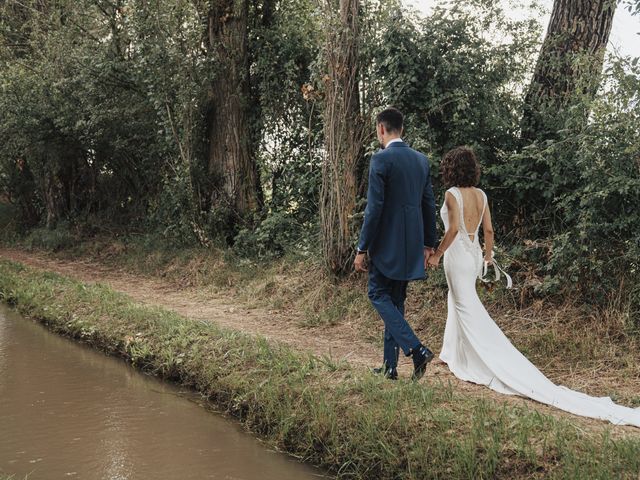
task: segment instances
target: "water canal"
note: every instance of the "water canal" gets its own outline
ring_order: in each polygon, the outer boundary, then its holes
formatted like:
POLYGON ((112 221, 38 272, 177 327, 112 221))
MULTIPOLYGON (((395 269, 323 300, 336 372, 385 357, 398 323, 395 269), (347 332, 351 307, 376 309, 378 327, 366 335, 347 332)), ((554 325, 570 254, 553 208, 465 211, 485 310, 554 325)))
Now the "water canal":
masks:
POLYGON ((200 405, 197 395, 140 373, 121 360, 106 355, 51 333, 40 325, 21 317, 0 304, 0 474, 15 475, 16 479, 42 480, 71 478, 94 480, 144 480, 149 479, 292 480, 319 479, 319 472, 284 455, 269 450, 234 421, 207 410, 200 405))

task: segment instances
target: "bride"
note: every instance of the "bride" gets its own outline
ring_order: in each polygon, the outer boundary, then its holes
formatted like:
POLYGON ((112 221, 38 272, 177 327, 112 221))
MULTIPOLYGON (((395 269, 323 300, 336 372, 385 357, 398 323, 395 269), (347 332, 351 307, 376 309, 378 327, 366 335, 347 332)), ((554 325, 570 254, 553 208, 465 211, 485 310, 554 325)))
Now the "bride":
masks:
POLYGON ((483 261, 493 263, 492 253, 494 238, 490 212, 486 194, 475 186, 479 180, 480 170, 474 152, 466 147, 459 147, 445 154, 441 166, 442 178, 447 189, 441 213, 446 232, 435 254, 427 259, 428 267, 436 268, 444 255, 444 268, 449 288, 448 297, 448 314, 440 357, 448 366, 454 375, 463 380, 484 385, 500 393, 527 397, 577 415, 607 420, 614 424, 640 426, 640 410, 617 405, 608 397, 594 397, 556 385, 548 379, 516 349, 488 314, 476 292, 476 280, 482 269, 483 261), (485 242, 484 259, 477 235, 482 225, 485 242))

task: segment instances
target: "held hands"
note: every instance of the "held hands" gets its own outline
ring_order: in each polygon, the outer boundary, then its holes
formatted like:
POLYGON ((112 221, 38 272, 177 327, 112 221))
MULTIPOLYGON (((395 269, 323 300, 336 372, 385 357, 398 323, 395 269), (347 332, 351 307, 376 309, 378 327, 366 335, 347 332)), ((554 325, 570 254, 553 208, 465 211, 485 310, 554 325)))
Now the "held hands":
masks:
MULTIPOLYGON (((442 252, 429 247, 424 247, 424 262, 425 269, 429 268, 434 269, 438 268, 440 260, 442 257, 442 252)), ((365 252, 362 253, 357 253, 354 262, 354 268, 356 272, 368 272, 367 257, 365 252)))
POLYGON ((434 269, 438 267, 439 261, 442 255, 442 254, 433 248, 425 247, 424 252, 424 262, 425 270, 429 268, 433 268, 434 269))
POLYGON ((428 259, 425 257, 425 268, 437 269, 439 265, 440 260, 442 256, 442 254, 438 252, 437 252, 432 255, 429 256, 428 259))

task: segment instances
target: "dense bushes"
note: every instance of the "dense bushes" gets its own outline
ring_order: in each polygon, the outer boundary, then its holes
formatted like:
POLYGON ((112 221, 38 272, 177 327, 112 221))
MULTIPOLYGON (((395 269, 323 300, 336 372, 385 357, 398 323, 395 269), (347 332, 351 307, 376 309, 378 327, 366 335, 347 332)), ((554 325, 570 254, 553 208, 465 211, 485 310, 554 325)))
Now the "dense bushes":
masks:
MULTIPOLYGON (((321 113, 326 77, 320 57, 322 34, 316 4, 309 0, 266 0, 250 3, 248 28, 250 73, 251 148, 260 171, 264 207, 249 218, 238 218, 222 205, 211 205, 205 112, 211 79, 224 73, 202 44, 207 15, 205 2, 149 2, 122 0, 103 10, 95 2, 62 0, 45 5, 41 2, 6 2, 0 6, 0 151, 0 198, 11 201, 23 234, 34 228, 29 244, 62 248, 81 235, 134 230, 159 235, 173 246, 231 244, 238 255, 269 259, 293 250, 306 252, 318 247, 318 206, 323 148, 321 113)), ((508 247, 542 293, 578 292, 596 303, 609 303, 620 289, 630 312, 638 312, 639 216, 639 73, 636 61, 611 59, 597 99, 580 99, 561 116, 562 127, 550 140, 524 145, 519 130, 523 96, 539 46, 540 25, 534 20, 510 21, 496 1, 482 0, 435 9, 429 18, 420 19, 393 0, 362 2, 360 41, 362 116, 366 122, 379 107, 393 103, 407 113, 407 140, 430 156, 438 193, 438 159, 448 149, 461 143, 475 147, 485 169, 481 186, 490 193, 502 246, 508 247), (592 111, 587 123, 583 112, 592 111)), ((366 179, 366 158, 378 147, 371 133, 364 143, 359 175, 366 179)))
MULTIPOLYGON (((208 195, 213 181, 208 167, 205 117, 211 79, 224 74, 202 45, 207 19, 207 2, 169 2, 120 1, 101 8, 96 2, 63 0, 45 5, 41 2, 7 3, 0 5, 0 61, 7 65, 0 73, 0 189, 20 210, 20 219, 25 229, 43 225, 54 229, 58 220, 82 224, 87 215, 100 215, 103 225, 115 228, 157 230, 173 243, 207 243, 206 238, 229 240, 245 225, 224 226, 236 220, 222 205, 212 205, 208 195)), ((318 109, 310 109, 299 90, 308 77, 318 47, 308 0, 281 0, 270 14, 254 1, 250 39, 252 59, 251 92, 253 149, 260 161, 269 201, 267 207, 290 213, 297 221, 306 222, 317 192, 318 109)))
MULTIPOLYGON (((612 61, 606 71, 600 94, 589 105, 591 114, 587 125, 567 114, 566 124, 555 139, 529 145, 520 152, 506 157, 503 164, 495 169, 497 177, 502 179, 502 185, 512 195, 513 203, 517 208, 514 239, 538 246, 524 253, 544 281, 537 287, 541 291, 554 293, 577 292, 581 298, 597 304, 608 304, 622 297, 637 306, 640 259, 640 211, 637 206, 640 199, 640 110, 639 106, 640 70, 626 58, 612 61)), ((630 316, 636 324, 640 321, 637 308, 631 308, 630 316)), ((576 118, 581 117, 578 105, 576 118)))

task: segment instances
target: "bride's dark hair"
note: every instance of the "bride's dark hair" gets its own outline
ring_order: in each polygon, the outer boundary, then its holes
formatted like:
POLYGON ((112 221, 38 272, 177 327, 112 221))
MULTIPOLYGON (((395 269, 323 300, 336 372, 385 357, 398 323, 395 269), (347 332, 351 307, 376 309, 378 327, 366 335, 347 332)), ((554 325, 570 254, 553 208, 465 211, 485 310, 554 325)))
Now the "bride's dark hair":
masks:
POLYGON ((472 187, 478 184, 480 176, 480 167, 475 154, 471 148, 465 146, 461 146, 453 149, 446 153, 441 161, 440 168, 443 182, 446 188, 455 187, 472 187))

